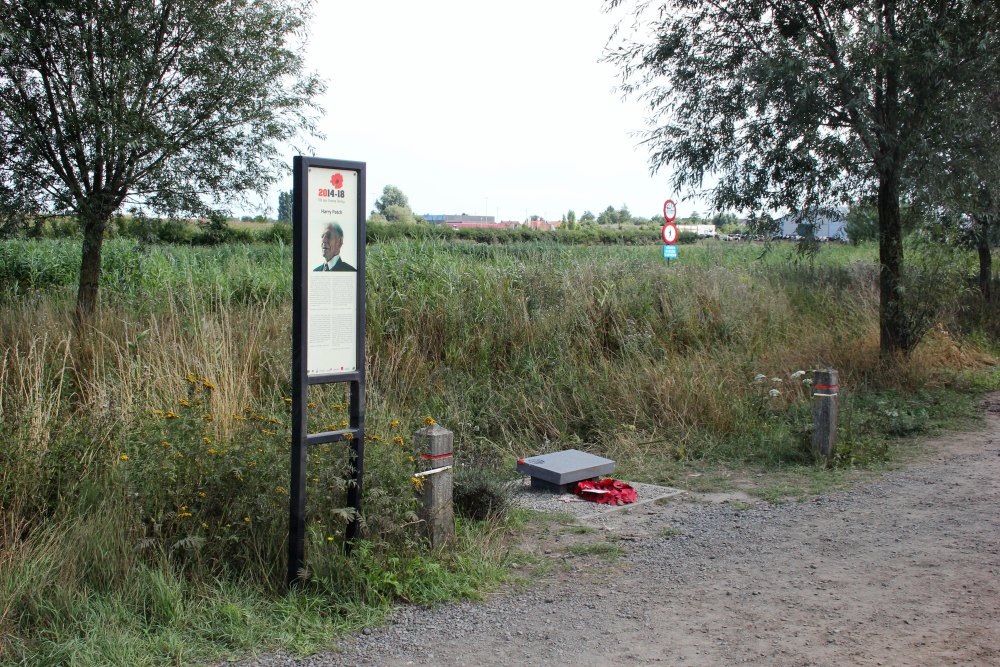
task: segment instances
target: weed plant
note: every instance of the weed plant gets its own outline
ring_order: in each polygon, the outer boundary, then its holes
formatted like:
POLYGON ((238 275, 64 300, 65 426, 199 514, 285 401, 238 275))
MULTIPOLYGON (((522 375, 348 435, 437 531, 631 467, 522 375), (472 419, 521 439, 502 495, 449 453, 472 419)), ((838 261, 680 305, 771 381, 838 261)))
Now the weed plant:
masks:
MULTIPOLYGON (((467 595, 499 578, 509 559, 502 542, 504 524, 490 508, 488 522, 461 519, 458 548, 445 554, 428 550, 417 522, 410 435, 428 413, 455 432, 457 458, 509 469, 516 458, 571 447, 611 456, 633 480, 671 482, 676 466, 708 461, 765 466, 810 465, 810 368, 838 368, 843 391, 838 466, 874 465, 892 456, 892 438, 923 432, 971 403, 972 393, 998 387, 996 331, 982 324, 997 318, 967 290, 973 259, 956 250, 944 260, 925 247, 909 250, 911 298, 924 300, 914 320, 924 339, 909 358, 885 362, 878 357, 877 269, 873 247, 828 246, 806 259, 790 248, 704 242, 683 248, 680 262, 665 263, 656 246, 555 244, 536 237, 504 246, 451 238, 387 238, 368 247, 367 318, 368 395, 364 539, 350 559, 343 557, 342 530, 351 517, 344 482, 346 452, 337 444, 313 449, 309 459, 308 584, 291 596, 284 595, 290 379, 290 248, 281 244, 165 245, 113 237, 105 245, 102 303, 90 336, 75 340, 70 327, 80 246, 69 240, 13 240, 0 243, 0 656, 37 664, 161 664, 239 653, 279 643, 304 651, 324 644, 335 630, 372 621, 397 599, 425 603, 467 595)), ((310 430, 338 427, 344 420, 344 392, 330 387, 310 390, 310 430)))

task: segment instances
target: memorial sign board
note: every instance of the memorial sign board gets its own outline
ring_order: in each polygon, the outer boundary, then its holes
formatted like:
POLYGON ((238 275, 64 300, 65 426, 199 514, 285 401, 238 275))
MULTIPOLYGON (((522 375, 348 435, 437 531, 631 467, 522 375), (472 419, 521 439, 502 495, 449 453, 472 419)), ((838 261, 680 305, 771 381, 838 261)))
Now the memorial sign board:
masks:
POLYGON ((288 583, 297 583, 304 568, 307 451, 310 446, 341 441, 350 446, 347 503, 356 511, 356 518, 347 525, 345 544, 349 548, 360 530, 361 503, 364 461, 365 367, 365 205, 366 163, 296 156, 293 165, 293 249, 292 392, 292 430, 289 502, 288 583), (307 431, 308 389, 310 385, 349 382, 348 427, 309 435, 307 431))

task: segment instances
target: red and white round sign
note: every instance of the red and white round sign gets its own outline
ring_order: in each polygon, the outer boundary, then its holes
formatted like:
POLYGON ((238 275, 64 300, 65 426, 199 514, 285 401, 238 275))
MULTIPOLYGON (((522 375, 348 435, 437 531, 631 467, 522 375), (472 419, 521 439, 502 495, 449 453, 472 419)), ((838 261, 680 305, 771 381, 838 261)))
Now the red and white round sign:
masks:
POLYGON ((676 216, 676 204, 672 199, 667 199, 664 204, 663 208, 663 212, 664 218, 667 223, 671 223, 675 220, 676 216))
POLYGON ((676 243, 678 236, 677 226, 671 223, 666 223, 662 229, 662 239, 665 244, 671 245, 676 243))

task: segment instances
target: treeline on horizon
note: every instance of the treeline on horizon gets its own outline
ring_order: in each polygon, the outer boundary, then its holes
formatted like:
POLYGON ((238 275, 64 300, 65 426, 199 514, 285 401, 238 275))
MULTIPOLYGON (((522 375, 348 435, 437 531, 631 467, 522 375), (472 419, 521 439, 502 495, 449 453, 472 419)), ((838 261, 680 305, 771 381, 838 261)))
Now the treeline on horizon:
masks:
MULTIPOLYGON (((543 241, 571 244, 602 245, 643 245, 661 243, 658 226, 630 227, 588 226, 539 230, 526 227, 517 229, 455 228, 441 224, 388 222, 372 217, 366 222, 366 239, 369 244, 404 238, 452 240, 496 244, 543 241)), ((225 243, 282 243, 290 245, 292 241, 292 226, 286 223, 266 223, 258 229, 235 225, 222 215, 203 220, 120 215, 115 217, 106 233, 106 238, 126 238, 148 243, 195 245, 217 245, 225 243)), ((23 228, 18 236, 37 239, 82 238, 80 226, 73 217, 56 217, 23 228)), ((698 237, 689 232, 681 232, 678 243, 693 243, 698 237)))

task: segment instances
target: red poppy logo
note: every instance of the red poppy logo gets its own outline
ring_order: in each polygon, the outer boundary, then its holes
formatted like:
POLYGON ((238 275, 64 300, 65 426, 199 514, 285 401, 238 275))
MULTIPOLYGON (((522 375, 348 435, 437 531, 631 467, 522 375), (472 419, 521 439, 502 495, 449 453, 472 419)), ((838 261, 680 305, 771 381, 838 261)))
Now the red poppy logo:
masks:
POLYGON ((336 173, 330 178, 333 188, 337 189, 341 189, 343 186, 343 177, 341 173, 336 173))

